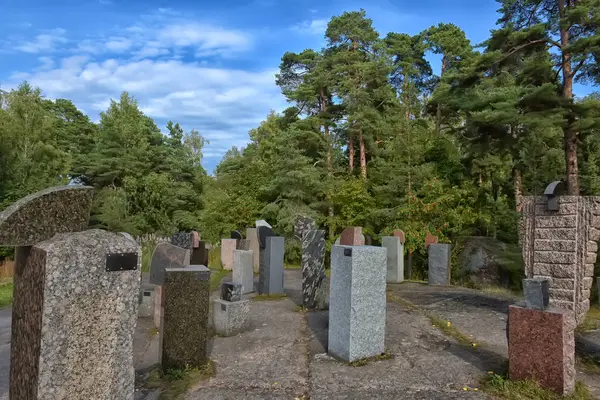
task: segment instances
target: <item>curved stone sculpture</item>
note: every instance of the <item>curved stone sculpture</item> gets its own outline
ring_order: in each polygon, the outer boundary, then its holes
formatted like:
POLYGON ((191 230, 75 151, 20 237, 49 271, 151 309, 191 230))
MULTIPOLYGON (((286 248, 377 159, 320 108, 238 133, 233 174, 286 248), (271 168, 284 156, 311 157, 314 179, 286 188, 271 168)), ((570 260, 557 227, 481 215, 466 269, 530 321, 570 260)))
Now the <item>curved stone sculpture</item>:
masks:
POLYGON ((566 196, 558 196, 551 198, 553 203, 555 199, 558 205, 548 204, 549 196, 540 196, 536 197, 524 197, 522 204, 521 239, 526 277, 531 278, 547 278, 550 282, 550 304, 562 308, 574 310, 577 324, 583 321, 590 306, 590 299, 594 268, 600 235, 600 197, 566 196))
POLYGON ((16 202, 0 213, 0 245, 7 246, 31 246, 42 241, 52 238, 55 234, 81 231, 87 228, 92 204, 94 189, 88 186, 62 186, 49 188, 27 196, 16 202))

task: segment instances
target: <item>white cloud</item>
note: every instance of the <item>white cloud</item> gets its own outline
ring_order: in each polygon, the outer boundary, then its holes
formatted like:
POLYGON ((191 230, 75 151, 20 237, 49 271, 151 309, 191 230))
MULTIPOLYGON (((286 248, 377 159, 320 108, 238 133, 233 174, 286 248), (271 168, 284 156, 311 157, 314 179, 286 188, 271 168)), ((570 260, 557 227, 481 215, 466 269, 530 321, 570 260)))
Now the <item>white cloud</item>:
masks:
POLYGON ((61 44, 65 43, 68 41, 65 35, 67 31, 61 28, 56 28, 37 35, 32 40, 23 42, 14 47, 18 50, 28 53, 33 53, 52 52, 61 44))
POLYGON ((251 41, 247 34, 241 32, 195 23, 187 23, 170 25, 160 30, 157 36, 157 42, 166 47, 193 47, 197 49, 197 55, 203 55, 218 53, 244 51, 250 49, 251 41))
POLYGON ((328 21, 327 19, 315 19, 313 20, 306 20, 292 26, 292 30, 298 33, 304 34, 317 35, 323 35, 327 27, 328 21))

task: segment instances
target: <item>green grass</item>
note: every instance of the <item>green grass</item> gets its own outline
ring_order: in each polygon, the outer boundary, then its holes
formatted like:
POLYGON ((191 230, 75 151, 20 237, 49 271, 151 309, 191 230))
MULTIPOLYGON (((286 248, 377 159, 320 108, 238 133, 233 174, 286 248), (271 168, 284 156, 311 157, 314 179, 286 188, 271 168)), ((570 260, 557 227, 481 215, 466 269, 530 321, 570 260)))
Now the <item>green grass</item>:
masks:
POLYGON ((213 247, 213 248, 209 250, 208 257, 208 267, 212 269, 218 269, 222 268, 221 255, 221 248, 220 246, 218 247, 213 247))
POLYGON ((263 294, 255 296, 251 299, 254 301, 261 301, 280 300, 286 298, 287 298, 287 294, 263 294))
POLYGON ((146 241, 141 243, 142 251, 142 272, 150 272, 150 265, 152 256, 155 248, 156 248, 157 242, 152 240, 146 241))
POLYGON ((576 362, 579 367, 588 373, 600 375, 600 356, 593 356, 586 355, 582 356, 577 356, 576 362))
POLYGON ((301 265, 297 264, 289 264, 285 263, 284 266, 285 269, 301 269, 301 265))
POLYGON ((388 360, 393 358, 393 355, 386 353, 382 353, 382 354, 375 356, 361 359, 348 363, 348 365, 355 367, 359 367, 367 365, 377 361, 388 360))
POLYGON ((173 400, 182 397, 189 389, 202 380, 207 379, 215 375, 215 365, 211 359, 205 366, 199 369, 169 370, 165 373, 157 369, 151 372, 147 385, 150 389, 160 389, 161 391, 159 399, 164 400, 173 400))
POLYGON ((593 400, 594 398, 587 387, 581 382, 576 382, 575 392, 571 395, 562 397, 555 393, 546 389, 541 388, 537 383, 530 381, 512 381, 501 375, 491 373, 482 380, 482 389, 487 393, 501 399, 514 400, 557 400, 561 399, 566 400, 593 400))
POLYGON ((13 284, 11 279, 8 280, 4 282, 0 282, 0 308, 5 307, 11 304, 12 303, 13 293, 13 284))
POLYGON ((219 268, 211 268, 210 283, 210 290, 213 291, 219 288, 221 282, 224 277, 228 275, 231 271, 219 268))
POLYGON ((600 329, 600 306, 594 304, 589 310, 584 321, 578 326, 576 330, 580 333, 600 329))

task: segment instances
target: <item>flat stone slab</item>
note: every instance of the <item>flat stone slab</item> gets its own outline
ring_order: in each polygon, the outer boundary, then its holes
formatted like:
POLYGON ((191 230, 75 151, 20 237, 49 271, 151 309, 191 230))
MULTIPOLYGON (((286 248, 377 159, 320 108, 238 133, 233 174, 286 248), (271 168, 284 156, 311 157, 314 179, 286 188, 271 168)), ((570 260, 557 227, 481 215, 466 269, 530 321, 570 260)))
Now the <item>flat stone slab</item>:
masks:
POLYGON ((7 246, 30 246, 50 238, 59 233, 77 232, 86 229, 91 211, 94 189, 88 186, 62 186, 49 188, 35 193, 25 197, 16 202, 0 213, 0 245, 7 246))
POLYGON ((165 278, 165 269, 168 268, 179 267, 189 265, 190 261, 190 250, 168 243, 162 242, 157 244, 152 255, 150 263, 150 283, 154 285, 163 285, 165 278))

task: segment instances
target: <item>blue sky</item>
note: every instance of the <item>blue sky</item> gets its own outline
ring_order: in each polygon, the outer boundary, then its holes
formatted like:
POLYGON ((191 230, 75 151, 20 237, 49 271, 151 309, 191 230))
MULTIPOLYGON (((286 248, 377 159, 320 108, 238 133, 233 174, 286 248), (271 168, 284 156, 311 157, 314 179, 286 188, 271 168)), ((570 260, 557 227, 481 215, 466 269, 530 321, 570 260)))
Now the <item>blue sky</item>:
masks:
MULTIPOLYGON (((139 101, 141 109, 163 129, 169 119, 180 123, 186 130, 197 129, 210 143, 204 150, 204 165, 210 173, 230 146, 244 146, 248 140, 248 130, 257 126, 271 109, 280 111, 287 106, 273 80, 281 58, 285 51, 299 52, 306 48, 320 49, 324 44, 323 34, 330 17, 363 7, 382 36, 391 31, 414 34, 441 22, 451 22, 460 26, 474 44, 487 38, 497 19, 495 0, 407 0, 331 1, 295 0, 160 1, 150 0, 0 0, 0 8, 3 22, 0 26, 0 88, 9 89, 26 80, 40 88, 48 98, 69 98, 95 121, 106 108, 111 98, 117 99, 124 89, 139 101)), ((439 70, 439 61, 431 59, 433 67, 439 70)), ((578 87, 578 95, 591 91, 578 87)))

